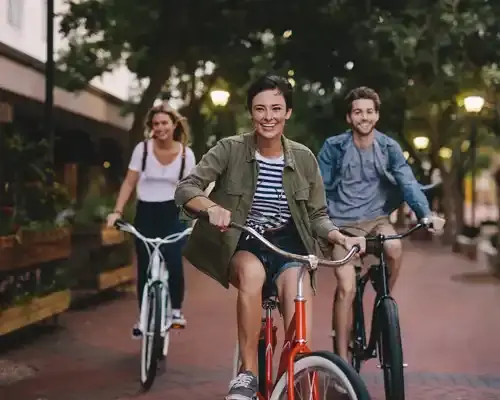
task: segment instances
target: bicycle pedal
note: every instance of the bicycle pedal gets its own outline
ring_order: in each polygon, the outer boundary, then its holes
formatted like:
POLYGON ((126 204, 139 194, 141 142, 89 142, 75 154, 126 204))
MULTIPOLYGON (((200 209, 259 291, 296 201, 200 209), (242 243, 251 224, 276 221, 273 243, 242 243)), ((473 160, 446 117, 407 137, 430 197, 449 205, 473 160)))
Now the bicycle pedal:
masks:
MULTIPOLYGON (((407 368, 408 366, 408 364, 407 363, 403 363, 403 368, 407 368)), ((383 367, 379 364, 377 364, 377 368, 381 369, 383 367)))

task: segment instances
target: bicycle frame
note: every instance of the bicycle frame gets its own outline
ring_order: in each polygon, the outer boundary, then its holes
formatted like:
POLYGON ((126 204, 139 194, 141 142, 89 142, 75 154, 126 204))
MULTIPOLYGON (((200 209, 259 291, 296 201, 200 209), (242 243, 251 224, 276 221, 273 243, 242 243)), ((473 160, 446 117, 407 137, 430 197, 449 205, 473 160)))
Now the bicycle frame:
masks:
MULTIPOLYGON (((262 235, 252 228, 231 222, 228 227, 234 228, 251 235, 271 250, 284 257, 302 264, 297 283, 297 294, 295 298, 295 312, 285 334, 285 339, 280 359, 278 373, 277 377, 281 377, 286 370, 287 374, 287 384, 288 388, 294 388, 294 363, 297 355, 310 353, 311 351, 307 345, 306 336, 306 310, 305 306, 306 302, 303 292, 303 281, 308 271, 316 271, 319 265, 337 267, 345 264, 360 250, 359 246, 355 245, 342 260, 321 260, 315 255, 301 255, 290 253, 279 248, 272 244, 262 235)), ((264 327, 264 331, 266 347, 266 386, 264 394, 259 393, 260 400, 269 400, 275 385, 272 375, 272 358, 275 345, 273 342, 273 331, 274 325, 272 315, 272 306, 266 312, 264 327)), ((187 211, 208 221, 209 217, 206 210, 197 211, 187 209, 187 211)), ((295 400, 295 395, 293 390, 288 390, 288 400, 295 400)), ((319 398, 315 389, 313 395, 314 399, 319 398)))
MULTIPOLYGON (((147 330, 146 323, 147 325, 147 310, 149 290, 150 287, 157 282, 160 286, 161 294, 161 298, 164 299, 169 294, 168 281, 169 274, 165 262, 161 259, 160 246, 155 246, 151 255, 147 275, 148 277, 143 291, 139 323, 139 330, 144 334, 147 330)), ((161 301, 161 334, 163 338, 170 327, 171 323, 167 324, 167 318, 171 317, 167 314, 166 305, 166 301, 161 301)))
POLYGON ((371 266, 365 275, 361 277, 361 267, 356 267, 356 293, 353 308, 353 315, 356 349, 352 349, 358 351, 356 355, 361 362, 377 357, 377 348, 379 333, 379 328, 377 310, 382 300, 386 298, 390 298, 394 300, 390 294, 389 285, 389 276, 385 253, 383 250, 383 245, 385 241, 404 238, 426 225, 420 223, 416 225, 403 234, 386 236, 379 234, 371 238, 367 238, 367 242, 373 242, 376 250, 372 253, 380 259, 379 263, 371 266), (367 344, 363 302, 364 291, 369 280, 377 294, 374 303, 371 324, 370 336, 367 344))
MULTIPOLYGON (((149 288, 155 284, 159 284, 161 291, 161 298, 164 299, 168 296, 168 282, 169 272, 161 254, 160 248, 162 245, 176 242, 191 233, 192 228, 188 228, 181 232, 170 235, 164 238, 157 238, 153 239, 144 237, 134 226, 122 220, 118 220, 115 225, 121 230, 132 234, 142 241, 148 252, 150 262, 149 262, 147 274, 148 277, 143 291, 139 323, 139 330, 144 334, 147 330, 146 326, 148 298, 149 288)), ((170 328, 172 323, 167 324, 167 320, 170 316, 166 309, 166 301, 161 301, 161 334, 164 338, 166 333, 170 328)))
POLYGON ((377 341, 379 336, 377 310, 382 299, 391 297, 388 284, 388 271, 384 253, 382 251, 379 264, 372 265, 365 276, 360 275, 360 268, 356 268, 356 292, 354 306, 353 308, 355 325, 354 330, 356 333, 356 340, 358 347, 362 351, 358 356, 362 362, 377 356, 376 347, 377 349, 377 341), (363 299, 365 288, 369 280, 376 292, 376 296, 373 307, 370 335, 367 346, 364 310, 363 307, 363 299))
MULTIPOLYGON (((301 268, 297 285, 297 295, 295 298, 295 313, 285 334, 285 338, 281 353, 277 377, 281 376, 287 371, 288 387, 291 388, 294 386, 294 361, 298 355, 312 352, 307 345, 306 334, 306 301, 303 295, 303 281, 308 271, 308 267, 304 265, 301 268)), ((273 378, 273 357, 276 344, 276 339, 275 335, 276 329, 272 315, 272 310, 276 308, 276 300, 267 300, 267 305, 264 301, 265 315, 262 331, 264 331, 266 351, 266 371, 265 394, 259 393, 260 400, 269 400, 275 385, 273 378)), ((288 390, 288 400, 295 400, 295 394, 293 390, 288 390)), ((317 393, 315 393, 313 398, 317 398, 317 393)))

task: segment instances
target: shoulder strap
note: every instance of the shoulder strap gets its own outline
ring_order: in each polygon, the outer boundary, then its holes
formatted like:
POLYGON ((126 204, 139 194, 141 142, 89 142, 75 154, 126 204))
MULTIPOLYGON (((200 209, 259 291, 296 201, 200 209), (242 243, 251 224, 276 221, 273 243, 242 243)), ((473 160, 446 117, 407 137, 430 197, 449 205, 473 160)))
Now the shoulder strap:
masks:
POLYGON ((181 162, 181 166, 180 170, 179 179, 177 180, 181 180, 182 179, 184 174, 185 166, 186 153, 185 146, 181 144, 182 148, 181 162))
POLYGON ((146 166, 146 162, 148 151, 147 145, 147 141, 146 138, 143 142, 143 149, 142 166, 142 172, 144 172, 146 166))

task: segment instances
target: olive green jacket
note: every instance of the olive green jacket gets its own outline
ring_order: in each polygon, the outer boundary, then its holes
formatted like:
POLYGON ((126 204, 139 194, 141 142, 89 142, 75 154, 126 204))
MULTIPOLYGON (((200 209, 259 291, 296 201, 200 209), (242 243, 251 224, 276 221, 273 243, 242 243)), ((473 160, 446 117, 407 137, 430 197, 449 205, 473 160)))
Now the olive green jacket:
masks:
MULTIPOLYGON (((234 222, 244 225, 251 207, 256 186, 259 169, 255 156, 255 133, 249 133, 243 135, 228 137, 221 140, 205 154, 190 174, 179 182, 175 195, 175 201, 181 207, 194 197, 205 196, 204 191, 210 183, 215 181, 215 186, 208 197, 214 202, 230 211, 234 222)), ((285 166, 283 174, 283 184, 292 217, 307 251, 313 254, 321 255, 318 239, 326 240, 329 232, 337 228, 328 217, 323 182, 315 156, 307 147, 283 137, 282 141, 284 150, 285 166)), ((213 278, 225 287, 229 287, 229 263, 234 253, 241 233, 235 229, 222 232, 204 220, 198 220, 184 250, 184 255, 195 267, 213 278)))

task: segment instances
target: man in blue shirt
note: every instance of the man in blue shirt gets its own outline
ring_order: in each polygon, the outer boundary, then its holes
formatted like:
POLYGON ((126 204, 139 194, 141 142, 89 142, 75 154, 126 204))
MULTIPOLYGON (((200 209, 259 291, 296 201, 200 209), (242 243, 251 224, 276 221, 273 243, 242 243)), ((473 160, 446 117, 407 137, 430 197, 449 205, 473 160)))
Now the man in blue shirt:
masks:
MULTIPOLYGON (((432 215, 428 201, 405 158, 401 147, 395 140, 376 130, 375 126, 379 119, 380 99, 375 90, 365 87, 360 87, 351 91, 346 98, 348 108, 346 117, 351 129, 345 133, 327 138, 318 155, 318 160, 325 187, 329 214, 336 225, 360 228, 367 232, 389 235, 396 233, 389 219, 390 214, 405 200, 418 217, 442 226, 443 220, 438 224, 436 218, 432 215)), ((355 273, 353 265, 346 265, 336 269, 337 289, 334 299, 333 320, 338 354, 346 360, 351 326, 352 305, 355 293, 355 273)), ((402 257, 402 245, 400 241, 393 240, 386 243, 385 248, 390 275, 389 286, 391 290, 398 276, 402 257)), ((343 258, 346 251, 336 246, 333 250, 333 259, 343 258)))

